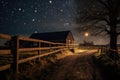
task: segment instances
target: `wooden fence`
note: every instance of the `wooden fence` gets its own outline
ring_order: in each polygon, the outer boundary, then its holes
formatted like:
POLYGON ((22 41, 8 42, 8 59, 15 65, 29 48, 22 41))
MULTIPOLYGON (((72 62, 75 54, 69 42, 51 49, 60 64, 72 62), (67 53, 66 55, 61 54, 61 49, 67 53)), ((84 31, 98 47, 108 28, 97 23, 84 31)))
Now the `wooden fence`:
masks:
POLYGON ((101 54, 107 54, 108 56, 112 55, 113 58, 116 62, 117 55, 116 57, 117 53, 116 55, 117 52, 119 56, 120 52, 120 47, 118 47, 118 50, 111 49, 107 46, 102 46, 98 48, 98 53, 101 54), (111 50, 112 54, 109 53, 111 50))
POLYGON ((109 47, 105 46, 100 46, 102 47, 98 47, 98 52, 102 54, 107 53, 109 51, 117 52, 120 53, 120 47, 118 47, 118 50, 110 49, 109 47))
POLYGON ((63 49, 67 48, 66 44, 64 43, 58 43, 47 41, 40 40, 29 38, 24 37, 20 36, 15 36, 13 37, 9 35, 4 34, 0 34, 0 39, 5 39, 10 41, 11 43, 10 47, 8 48, 10 49, 4 49, 0 50, 0 55, 10 55, 8 54, 12 55, 12 60, 13 62, 9 64, 1 65, 0 67, 0 71, 2 71, 8 69, 12 69, 14 73, 15 71, 16 75, 18 72, 19 64, 27 62, 32 60, 39 59, 41 57, 53 54, 60 51, 65 50, 63 49), (38 54, 30 57, 20 59, 20 53, 30 52, 32 51, 36 51, 37 53, 38 54), (46 51, 48 51, 43 54, 42 51, 46 51), (24 45, 20 42, 25 42, 24 45), (33 45, 35 44, 37 44, 34 48, 33 45), (45 46, 43 45, 44 43, 45 45, 45 46), (25 43, 28 42, 30 43, 25 43), (32 47, 31 45, 32 43, 32 47), (27 45, 29 46, 26 46, 27 45))

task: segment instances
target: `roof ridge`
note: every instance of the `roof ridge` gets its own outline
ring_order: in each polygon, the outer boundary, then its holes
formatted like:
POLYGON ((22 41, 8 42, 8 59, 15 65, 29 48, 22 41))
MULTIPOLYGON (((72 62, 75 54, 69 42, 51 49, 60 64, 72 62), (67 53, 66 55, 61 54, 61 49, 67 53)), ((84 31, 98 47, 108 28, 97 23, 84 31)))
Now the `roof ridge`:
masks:
POLYGON ((34 33, 29 37, 32 38, 39 39, 49 41, 51 41, 56 42, 54 41, 59 42, 63 42, 63 44, 66 40, 68 34, 72 32, 70 31, 60 31, 56 32, 52 32, 38 33, 34 33))
POLYGON ((55 33, 66 32, 72 32, 69 30, 65 30, 67 31, 61 31, 49 32, 44 32, 38 33, 40 32, 34 33, 32 34, 40 34, 44 33, 42 34, 49 33, 55 33))

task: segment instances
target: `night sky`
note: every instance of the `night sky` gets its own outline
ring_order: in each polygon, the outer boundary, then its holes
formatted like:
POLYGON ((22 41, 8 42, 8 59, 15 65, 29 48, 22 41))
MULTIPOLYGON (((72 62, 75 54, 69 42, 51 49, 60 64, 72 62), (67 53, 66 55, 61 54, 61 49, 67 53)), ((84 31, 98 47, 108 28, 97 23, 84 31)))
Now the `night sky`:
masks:
MULTIPOLYGON (((84 37, 83 32, 81 36, 81 34, 76 32, 75 29, 77 26, 75 22, 75 14, 76 16, 74 0, 0 0, 0 33, 3 33, 11 35, 17 35, 30 36, 32 33, 37 32, 49 32, 58 31, 71 30, 76 41, 74 41, 79 43, 86 39, 95 40, 93 41, 97 44, 101 44, 106 43, 106 40, 101 37, 87 37, 89 38, 84 37)), ((82 7, 82 1, 81 3, 81 9, 82 7)))

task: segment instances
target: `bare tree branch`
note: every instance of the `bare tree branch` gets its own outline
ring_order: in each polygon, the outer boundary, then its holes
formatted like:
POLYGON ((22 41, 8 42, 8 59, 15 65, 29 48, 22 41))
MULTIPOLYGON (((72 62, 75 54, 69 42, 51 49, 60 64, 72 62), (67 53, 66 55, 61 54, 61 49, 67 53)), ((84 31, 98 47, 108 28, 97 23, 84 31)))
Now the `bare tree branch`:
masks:
MULTIPOLYGON (((106 3, 102 0, 98 0, 98 2, 102 4, 104 6, 106 7, 104 8, 110 9, 110 8, 107 3, 106 3)), ((109 1, 110 0, 108 0, 108 1, 109 1)))
MULTIPOLYGON (((90 33, 97 35, 95 34, 107 33, 109 35, 110 39, 110 48, 113 49, 117 50, 117 36, 120 35, 120 0, 92 0, 93 1, 95 1, 91 3, 91 1, 91 0, 89 0, 88 3, 90 2, 89 7, 83 10, 83 13, 81 10, 81 13, 77 14, 80 16, 77 19, 80 24, 84 27, 84 31, 85 29, 87 30, 88 28, 88 31, 92 32, 90 33), (90 24, 86 26, 85 26, 88 22, 90 24), (95 22, 97 23, 94 23, 95 22)), ((80 5, 79 7, 76 9, 79 9, 80 5)), ((82 30, 82 27, 81 28, 82 30)))

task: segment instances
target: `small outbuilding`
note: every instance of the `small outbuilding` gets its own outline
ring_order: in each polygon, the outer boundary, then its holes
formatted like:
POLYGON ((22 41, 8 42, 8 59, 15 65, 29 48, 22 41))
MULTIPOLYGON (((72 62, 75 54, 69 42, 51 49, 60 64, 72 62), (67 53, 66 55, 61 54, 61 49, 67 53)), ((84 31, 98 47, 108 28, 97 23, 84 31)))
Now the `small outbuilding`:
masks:
POLYGON ((73 35, 71 31, 60 31, 56 32, 52 32, 38 33, 34 33, 29 37, 31 38, 43 40, 48 41, 61 43, 65 43, 67 44, 65 45, 74 44, 74 39, 73 35))

